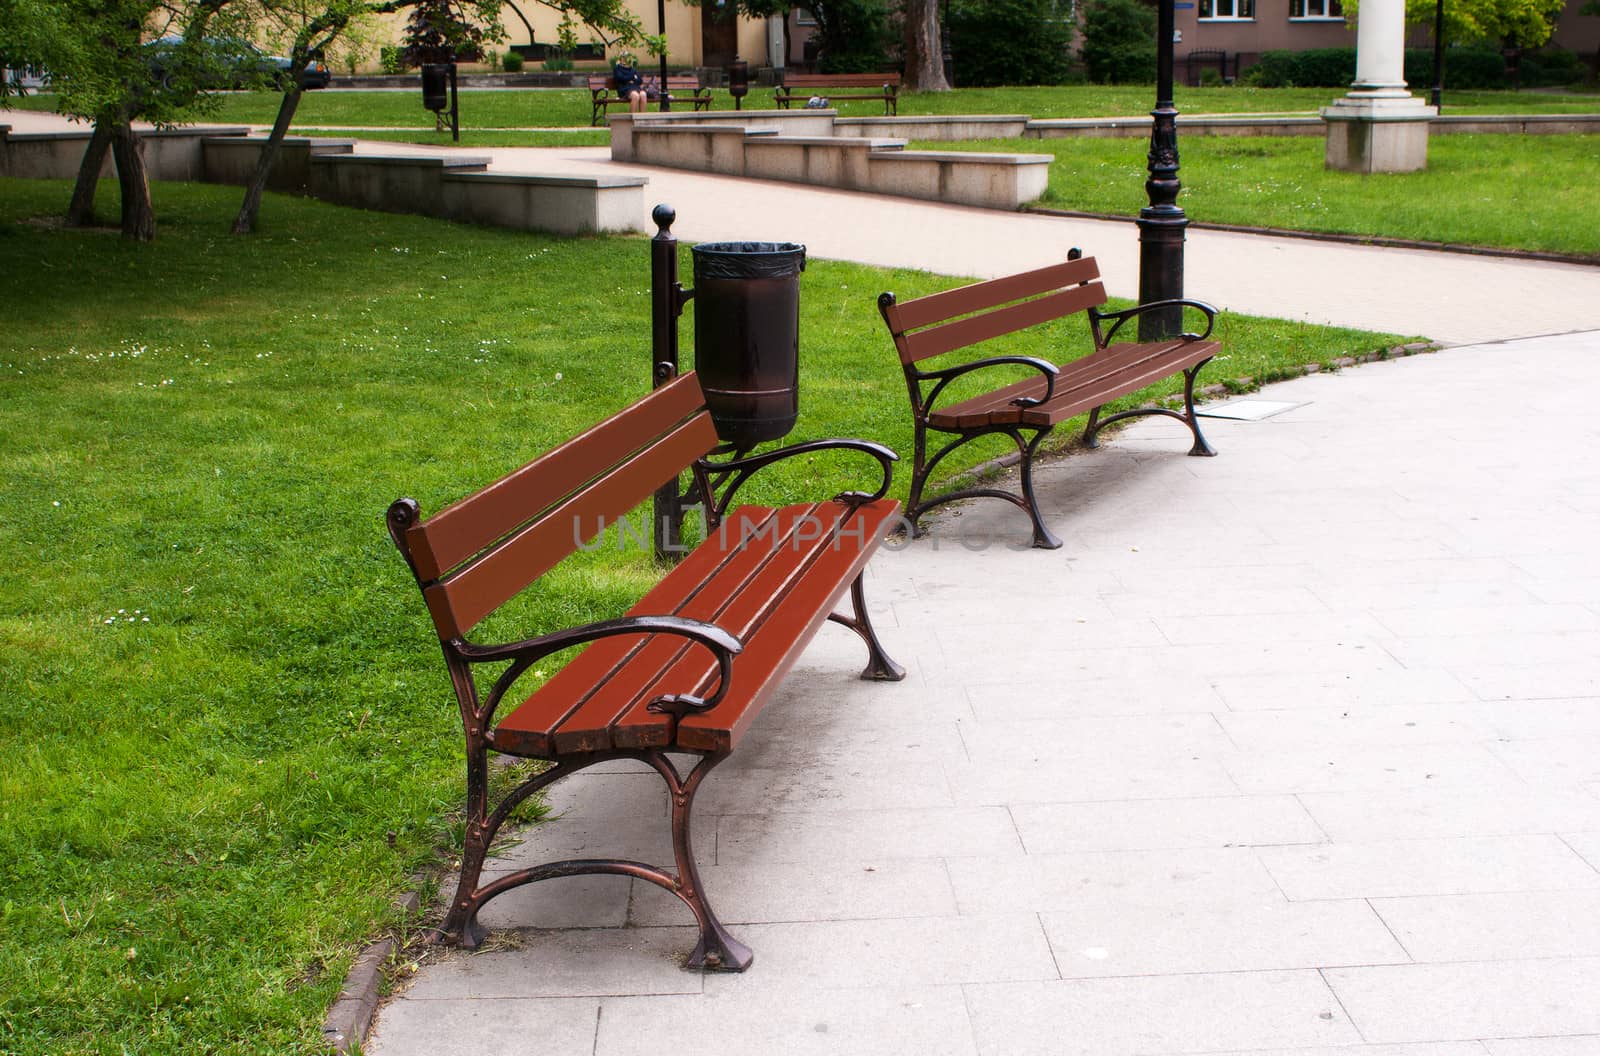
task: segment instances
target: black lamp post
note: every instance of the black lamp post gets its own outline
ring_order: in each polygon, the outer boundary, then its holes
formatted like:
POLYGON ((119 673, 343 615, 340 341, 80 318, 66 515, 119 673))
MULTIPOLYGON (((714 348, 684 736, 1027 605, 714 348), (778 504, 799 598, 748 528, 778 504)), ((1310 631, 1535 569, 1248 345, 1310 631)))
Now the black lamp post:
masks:
POLYGON ((1436 0, 1434 26, 1433 83, 1430 100, 1431 104, 1442 112, 1442 85, 1444 64, 1443 24, 1444 0, 1436 0))
MULTIPOLYGON (((1188 219, 1176 202, 1180 190, 1176 119, 1178 113, 1173 103, 1175 0, 1159 0, 1157 38, 1158 86, 1148 160, 1149 176, 1146 183, 1149 205, 1140 211, 1138 222, 1140 246, 1140 303, 1183 297, 1183 247, 1188 219)), ((1139 339, 1156 340, 1177 335, 1182 330, 1182 308, 1178 307, 1145 313, 1139 318, 1139 339)))
MULTIPOLYGON (((670 110, 669 93, 667 88, 668 78, 667 51, 663 45, 659 65, 659 110, 665 112, 670 110)), ((665 0, 657 0, 659 31, 664 45, 666 37, 665 6, 665 0)))

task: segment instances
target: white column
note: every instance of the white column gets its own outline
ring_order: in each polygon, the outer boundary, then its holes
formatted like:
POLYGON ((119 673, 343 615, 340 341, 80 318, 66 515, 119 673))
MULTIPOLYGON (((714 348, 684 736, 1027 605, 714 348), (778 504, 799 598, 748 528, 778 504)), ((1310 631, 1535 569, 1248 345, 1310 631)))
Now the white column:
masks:
POLYGON ((1358 13, 1357 36, 1357 71, 1350 95, 1368 98, 1408 96, 1404 74, 1405 0, 1361 0, 1358 13))
POLYGON ((1426 167, 1428 124, 1438 111, 1407 91, 1404 72, 1405 0, 1361 0, 1357 17, 1357 72, 1349 93, 1321 111, 1326 125, 1325 165, 1331 169, 1369 173, 1415 171, 1426 167))

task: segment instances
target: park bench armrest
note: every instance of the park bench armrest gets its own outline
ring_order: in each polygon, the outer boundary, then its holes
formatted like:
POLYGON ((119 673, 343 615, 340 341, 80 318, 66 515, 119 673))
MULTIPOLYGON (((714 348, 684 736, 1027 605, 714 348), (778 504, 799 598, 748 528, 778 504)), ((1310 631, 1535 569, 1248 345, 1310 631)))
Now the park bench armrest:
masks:
MULTIPOLYGON (((457 642, 457 652, 471 664, 510 660, 511 664, 496 680, 485 701, 485 724, 489 721, 504 695, 527 670, 542 659, 557 652, 605 638, 623 635, 668 634, 682 636, 707 648, 717 659, 720 677, 719 689, 708 704, 693 697, 680 698, 702 704, 701 710, 707 709, 720 700, 729 683, 732 658, 744 648, 737 637, 711 623, 677 616, 658 615, 626 617, 597 622, 511 643, 483 646, 457 642)), ((662 700, 681 699, 668 696, 662 700)))
POLYGON ((924 400, 924 410, 930 410, 940 394, 949 383, 959 377, 982 368, 1004 365, 1021 365, 1034 368, 1042 374, 1046 383, 1046 391, 1042 398, 1022 397, 1012 402, 1021 407, 1036 406, 1049 400, 1053 396, 1055 378, 1060 368, 1039 358, 1026 356, 999 356, 974 361, 945 369, 930 371, 916 371, 918 381, 940 379, 924 400))
POLYGON ((1207 319, 1206 329, 1200 334, 1185 332, 1177 336, 1186 341, 1202 340, 1209 336, 1214 326, 1217 308, 1205 302, 1188 299, 1165 299, 1145 303, 1120 311, 1102 311, 1091 308, 1089 313, 1097 328, 1100 319, 1112 319, 1116 320, 1101 338, 1097 333, 1097 343, 1103 348, 1126 321, 1151 310, 1171 308, 1175 306, 1192 307, 1204 313, 1207 319))
POLYGON ((856 451, 870 455, 879 462, 883 470, 883 480, 875 492, 846 491, 835 496, 833 500, 852 505, 860 505, 880 499, 886 495, 892 481, 892 465, 899 457, 890 449, 877 443, 853 439, 821 439, 793 444, 757 455, 716 462, 707 457, 698 460, 693 468, 698 488, 706 504, 708 521, 713 527, 721 522, 736 491, 759 470, 789 457, 827 450, 856 451))

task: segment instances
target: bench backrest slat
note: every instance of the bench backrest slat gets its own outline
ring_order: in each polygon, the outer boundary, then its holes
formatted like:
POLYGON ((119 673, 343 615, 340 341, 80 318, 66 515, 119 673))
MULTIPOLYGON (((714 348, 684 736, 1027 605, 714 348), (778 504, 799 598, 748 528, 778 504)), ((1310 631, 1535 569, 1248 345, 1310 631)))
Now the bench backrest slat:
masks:
POLYGON ((975 284, 884 307, 884 314, 904 364, 909 364, 1106 303, 1107 297, 1093 258, 1085 258, 1024 273, 975 284))
POLYGON ((797 74, 785 73, 784 86, 824 87, 829 86, 852 87, 870 87, 897 86, 902 82, 900 73, 885 72, 876 74, 797 74))
POLYGON ((672 381, 629 408, 406 532, 410 555, 441 639, 458 637, 578 548, 579 544, 622 516, 719 443, 696 378, 692 372, 672 381))

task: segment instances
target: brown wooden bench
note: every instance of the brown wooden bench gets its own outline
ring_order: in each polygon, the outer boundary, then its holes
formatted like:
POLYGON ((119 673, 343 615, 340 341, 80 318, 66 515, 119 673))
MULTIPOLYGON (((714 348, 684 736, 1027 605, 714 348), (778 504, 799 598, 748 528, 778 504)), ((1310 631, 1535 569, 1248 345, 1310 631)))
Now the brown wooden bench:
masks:
POLYGON ((881 294, 878 304, 899 353, 910 396, 914 427, 914 464, 906 515, 914 527, 924 512, 946 502, 981 496, 1003 498, 1026 510, 1033 522, 1034 546, 1053 549, 1062 544, 1042 523, 1032 483, 1032 463, 1038 446, 1057 424, 1086 411, 1090 414, 1083 442, 1094 448, 1098 431, 1112 422, 1136 415, 1166 414, 1185 422, 1193 433, 1192 455, 1214 455, 1200 430, 1194 408, 1194 384, 1198 371, 1221 347, 1209 339, 1216 309, 1199 301, 1155 301, 1116 313, 1098 310, 1108 299, 1095 261, 1073 251, 1065 263, 898 303, 893 293, 881 294), (951 491, 926 500, 922 496, 933 470, 953 449, 993 433, 1012 438, 1020 454, 1021 495, 982 486, 951 491), (1058 362, 1023 355, 944 359, 938 369, 922 369, 931 358, 952 356, 977 344, 1080 312, 1086 313, 1093 346, 1083 357, 1058 362), (1184 305, 1198 310, 1206 316, 1205 331, 1149 342, 1112 342, 1125 323, 1151 311, 1181 312, 1184 305), (1101 417, 1102 407, 1181 370, 1185 380, 1183 413, 1152 405, 1101 417), (1007 366, 1029 369, 1033 375, 1012 383, 984 385, 967 377, 976 371, 1007 366), (929 431, 954 436, 930 458, 927 453, 929 431), (935 406, 950 391, 958 392, 958 402, 935 406))
POLYGON ((825 96, 830 103, 842 100, 883 100, 886 115, 897 115, 897 97, 901 79, 899 73, 847 74, 807 74, 786 72, 783 84, 776 88, 775 97, 779 108, 788 109, 797 98, 803 105, 812 96, 825 96), (838 89, 871 89, 871 91, 841 93, 838 89))
MULTIPOLYGON (((694 111, 709 110, 712 102, 711 90, 701 86, 695 74, 667 76, 667 102, 692 104, 694 111)), ((587 80, 592 99, 591 126, 599 125, 609 106, 627 106, 629 101, 616 95, 615 78, 610 75, 590 75, 587 80)), ((651 101, 660 101, 660 78, 647 76, 642 79, 651 101)))
POLYGON ((894 453, 878 445, 852 440, 818 440, 747 457, 724 458, 693 373, 675 378, 622 412, 424 521, 415 500, 400 499, 387 510, 390 534, 415 575, 438 635, 464 726, 467 761, 467 817, 459 886, 436 939, 475 948, 484 936, 476 916, 487 900, 521 885, 549 878, 591 873, 627 875, 657 884, 680 897, 692 909, 701 934, 688 966, 743 971, 752 954, 718 923, 697 874, 689 827, 695 793, 710 770, 727 758, 815 632, 828 619, 852 628, 868 645, 866 679, 899 680, 905 672, 883 652, 865 608, 861 572, 887 532, 898 524, 899 503, 886 497, 894 453), (489 644, 467 639, 475 626, 620 519, 687 468, 692 473, 707 513, 708 536, 622 617, 513 642, 489 644), (675 870, 618 858, 548 862, 479 885, 485 855, 510 812, 529 795, 587 766, 615 759, 638 759, 662 775, 670 794, 675 870), (774 508, 728 507, 736 491, 752 474, 782 458, 834 449, 866 453, 882 464, 883 482, 873 494, 849 492, 828 500, 774 508), (550 761, 554 765, 490 803, 489 753, 550 761), (520 677, 553 653, 586 646, 549 680, 524 697, 517 689, 520 677), (686 776, 665 752, 699 757, 686 776), (496 722, 496 713, 508 697, 520 701, 496 722), (833 612, 848 592, 853 614, 833 612))

